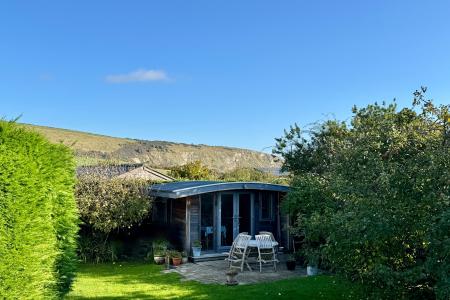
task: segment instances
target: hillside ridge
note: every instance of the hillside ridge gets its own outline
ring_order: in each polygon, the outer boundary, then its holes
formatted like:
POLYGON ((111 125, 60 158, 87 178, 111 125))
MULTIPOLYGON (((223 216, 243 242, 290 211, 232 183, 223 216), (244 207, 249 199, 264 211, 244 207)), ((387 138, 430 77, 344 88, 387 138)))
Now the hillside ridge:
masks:
POLYGON ((280 167, 280 162, 270 154, 247 149, 225 146, 213 146, 202 144, 192 144, 155 140, 142 140, 138 139, 114 137, 100 134, 67 129, 22 123, 27 128, 34 130, 43 135, 53 143, 62 143, 74 149, 78 165, 87 165, 107 163, 144 163, 152 167, 165 169, 198 160, 208 167, 221 172, 231 170, 240 167, 247 167, 276 172, 280 167))

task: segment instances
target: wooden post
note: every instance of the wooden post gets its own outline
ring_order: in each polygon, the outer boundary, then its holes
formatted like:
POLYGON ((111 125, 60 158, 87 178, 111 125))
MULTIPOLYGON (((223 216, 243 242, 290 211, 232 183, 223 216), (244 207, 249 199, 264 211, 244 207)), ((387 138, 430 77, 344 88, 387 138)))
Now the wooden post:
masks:
POLYGON ((185 226, 186 230, 186 238, 185 247, 189 254, 191 251, 191 247, 190 228, 190 211, 191 201, 189 197, 187 197, 186 200, 186 222, 185 226))

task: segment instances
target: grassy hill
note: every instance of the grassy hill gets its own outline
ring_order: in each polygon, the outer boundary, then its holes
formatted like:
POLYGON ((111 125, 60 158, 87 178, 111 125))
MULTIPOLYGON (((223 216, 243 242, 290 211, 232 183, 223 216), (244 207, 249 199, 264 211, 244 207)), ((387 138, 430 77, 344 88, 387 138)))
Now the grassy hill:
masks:
POLYGON ((238 167, 251 167, 266 170, 279 170, 280 164, 269 154, 245 149, 217 146, 197 145, 159 141, 135 140, 136 139, 119 138, 83 132, 64 129, 40 126, 35 125, 23 124, 26 127, 41 133, 54 143, 63 143, 74 149, 76 156, 78 165, 85 165, 114 162, 115 163, 145 163, 150 166, 157 168, 165 169, 193 161, 198 160, 210 168, 221 172, 231 170, 238 167))

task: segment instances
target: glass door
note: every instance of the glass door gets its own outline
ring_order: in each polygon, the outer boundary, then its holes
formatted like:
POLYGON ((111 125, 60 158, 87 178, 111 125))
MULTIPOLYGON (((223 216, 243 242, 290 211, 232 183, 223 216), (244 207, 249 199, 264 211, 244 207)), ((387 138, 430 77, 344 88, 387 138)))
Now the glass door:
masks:
POLYGON ((217 209, 216 213, 217 217, 217 223, 216 234, 217 238, 216 243, 218 247, 218 251, 226 250, 231 246, 236 236, 241 232, 246 232, 249 234, 253 234, 253 215, 252 211, 253 205, 253 198, 252 193, 246 192, 244 193, 234 192, 219 193, 217 204, 217 209))
POLYGON ((214 198, 213 194, 209 193, 201 195, 201 237, 202 251, 207 251, 214 250, 214 198))
POLYGON ((238 198, 239 202, 239 207, 238 211, 239 217, 239 221, 237 230, 240 234, 242 232, 247 232, 248 234, 252 234, 251 231, 251 194, 249 193, 240 193, 238 198))
POLYGON ((222 193, 220 199, 220 229, 219 227, 220 235, 220 246, 231 246, 234 239, 234 219, 235 215, 234 210, 234 197, 233 193, 222 193))

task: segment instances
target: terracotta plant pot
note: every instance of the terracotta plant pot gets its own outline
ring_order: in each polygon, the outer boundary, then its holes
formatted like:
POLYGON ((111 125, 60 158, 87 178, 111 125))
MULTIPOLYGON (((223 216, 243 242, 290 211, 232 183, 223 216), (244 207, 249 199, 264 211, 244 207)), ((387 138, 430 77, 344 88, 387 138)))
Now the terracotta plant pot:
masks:
POLYGON ((181 257, 177 258, 173 257, 172 260, 173 265, 175 266, 179 266, 181 263, 182 259, 181 257))
POLYGON ((159 265, 162 264, 166 263, 165 262, 165 256, 154 256, 154 262, 159 265))

